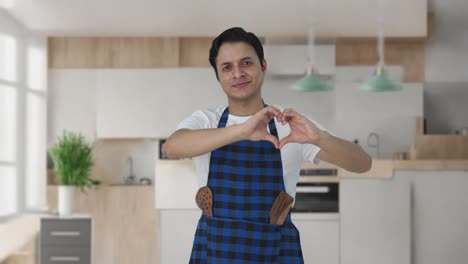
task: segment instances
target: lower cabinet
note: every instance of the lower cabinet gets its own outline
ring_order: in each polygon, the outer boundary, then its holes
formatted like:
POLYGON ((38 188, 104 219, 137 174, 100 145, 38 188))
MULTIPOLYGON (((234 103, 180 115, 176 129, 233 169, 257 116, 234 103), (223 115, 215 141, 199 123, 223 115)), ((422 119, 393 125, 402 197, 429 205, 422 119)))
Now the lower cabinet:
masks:
POLYGON ((339 214, 325 214, 303 213, 293 213, 292 218, 293 222, 296 226, 300 233, 301 245, 305 264, 340 264, 340 253, 339 214))
POLYGON ((172 209, 160 210, 160 240, 161 250, 160 254, 161 258, 160 264, 165 264, 188 263, 189 261, 196 229, 199 220, 201 216, 201 210, 197 208, 198 209, 172 209))
POLYGON ((340 184, 340 218, 341 264, 347 264, 396 264, 411 264, 411 217, 410 186, 407 182, 394 177, 390 179, 341 179, 340 184))
POLYGON ((91 218, 41 218, 40 249, 40 264, 68 264, 72 263, 77 264, 91 264, 91 218))

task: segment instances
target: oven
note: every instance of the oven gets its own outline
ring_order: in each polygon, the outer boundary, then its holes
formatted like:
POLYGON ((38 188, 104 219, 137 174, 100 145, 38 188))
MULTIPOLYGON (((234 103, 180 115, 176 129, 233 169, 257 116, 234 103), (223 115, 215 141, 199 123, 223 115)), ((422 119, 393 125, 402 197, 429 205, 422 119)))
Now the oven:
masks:
POLYGON ((329 179, 336 179, 336 169, 303 169, 301 172, 300 179, 297 185, 296 190, 295 202, 291 212, 295 213, 339 213, 339 181, 328 180, 329 179), (317 177, 327 180, 322 181, 316 181, 317 177))

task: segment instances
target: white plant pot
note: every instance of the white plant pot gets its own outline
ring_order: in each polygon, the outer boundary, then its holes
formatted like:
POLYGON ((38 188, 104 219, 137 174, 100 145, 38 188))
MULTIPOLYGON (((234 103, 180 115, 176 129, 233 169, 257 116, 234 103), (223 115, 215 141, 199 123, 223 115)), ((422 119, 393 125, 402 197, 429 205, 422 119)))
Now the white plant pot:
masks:
POLYGON ((71 186, 61 185, 58 188, 58 210, 59 216, 71 216, 73 212, 75 186, 71 186))

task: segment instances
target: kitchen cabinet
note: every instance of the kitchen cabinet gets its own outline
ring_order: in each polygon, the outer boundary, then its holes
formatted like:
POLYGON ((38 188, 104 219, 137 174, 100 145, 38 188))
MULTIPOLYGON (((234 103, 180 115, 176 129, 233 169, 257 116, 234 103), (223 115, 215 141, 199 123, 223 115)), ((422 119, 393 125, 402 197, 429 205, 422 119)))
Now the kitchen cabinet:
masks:
POLYGON ((305 264, 336 264, 340 263, 340 254, 339 241, 340 237, 339 232, 339 214, 306 213, 292 213, 292 219, 300 233, 301 245, 305 264))
POLYGON ((195 202, 196 193, 198 189, 197 178, 195 172, 195 166, 192 160, 186 159, 184 160, 161 160, 156 163, 155 174, 155 206, 159 213, 160 223, 160 264, 184 263, 188 263, 189 260, 197 224, 202 212, 197 206, 195 202))
POLYGON ((198 109, 204 109, 208 106, 225 103, 226 99, 216 80, 212 68, 174 68, 172 69, 137 69, 99 70, 97 74, 97 138, 164 138, 172 134, 178 123, 198 109))
POLYGON ((42 264, 63 263, 68 263, 91 264, 91 217, 81 217, 79 218, 41 218, 40 256, 41 262, 42 264))
POLYGON ((340 210, 341 264, 372 264, 376 263, 383 264, 411 264, 411 228, 410 185, 405 181, 393 178, 388 180, 368 179, 341 179, 340 184, 340 210))
POLYGON ((193 209, 198 208, 195 201, 195 197, 199 187, 196 175, 194 162, 190 159, 183 160, 160 160, 156 162, 155 169, 155 205, 156 209, 193 209))
MULTIPOLYGON (((151 264, 158 263, 159 255, 159 214, 154 208, 154 187, 150 186, 107 186, 103 185, 87 190, 85 194, 77 190, 75 193, 75 198, 74 211, 80 214, 85 214, 92 217, 92 264, 127 264, 131 263, 146 264, 151 264)), ((58 196, 58 188, 55 186, 49 186, 47 195, 48 199, 48 206, 52 209, 57 208, 58 196)))
POLYGON ((198 209, 178 209, 160 210, 160 246, 161 250, 160 257, 160 264, 187 263, 189 262, 194 237, 199 218, 201 217, 201 210, 197 208, 198 209))
POLYGON ((465 263, 468 258, 468 231, 465 226, 468 222, 468 195, 465 193, 468 185, 468 170, 461 168, 457 170, 421 171, 401 170, 395 171, 395 178, 400 181, 406 181, 409 186, 411 186, 412 208, 412 261, 413 264, 465 263))

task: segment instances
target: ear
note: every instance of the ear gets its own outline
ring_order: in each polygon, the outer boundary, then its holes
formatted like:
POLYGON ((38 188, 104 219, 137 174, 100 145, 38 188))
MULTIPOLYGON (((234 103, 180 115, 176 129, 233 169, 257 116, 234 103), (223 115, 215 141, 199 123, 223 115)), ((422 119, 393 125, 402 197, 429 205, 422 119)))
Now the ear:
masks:
POLYGON ((261 67, 263 72, 265 72, 267 68, 267 63, 265 59, 262 61, 262 66, 261 67))

